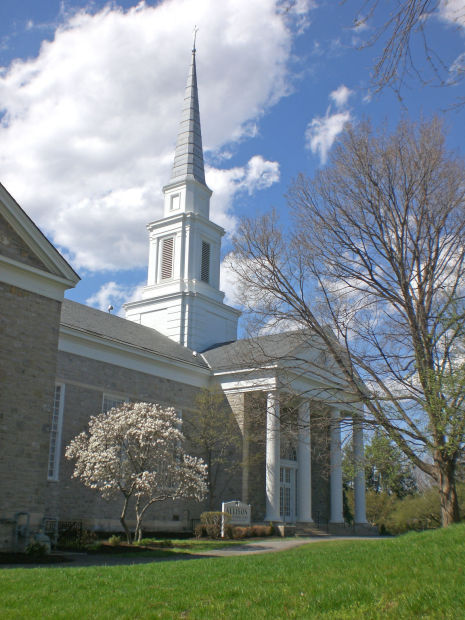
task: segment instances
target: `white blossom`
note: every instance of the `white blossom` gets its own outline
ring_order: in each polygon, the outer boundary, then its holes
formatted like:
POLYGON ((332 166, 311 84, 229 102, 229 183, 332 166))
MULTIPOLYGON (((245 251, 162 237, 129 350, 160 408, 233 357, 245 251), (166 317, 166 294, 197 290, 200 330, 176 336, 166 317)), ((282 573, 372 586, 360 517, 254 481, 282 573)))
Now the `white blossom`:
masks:
POLYGON ((75 461, 73 477, 81 480, 86 486, 98 490, 104 499, 108 499, 123 494, 124 504, 120 519, 129 540, 130 534, 125 520, 129 502, 133 498, 135 503, 136 519, 135 537, 140 539, 142 534, 142 519, 149 506, 156 502, 169 499, 192 498, 201 501, 206 493, 206 466, 201 459, 189 456, 183 450, 184 438, 175 409, 150 403, 126 403, 89 419, 89 432, 82 432, 72 440, 66 450, 66 457, 75 461))

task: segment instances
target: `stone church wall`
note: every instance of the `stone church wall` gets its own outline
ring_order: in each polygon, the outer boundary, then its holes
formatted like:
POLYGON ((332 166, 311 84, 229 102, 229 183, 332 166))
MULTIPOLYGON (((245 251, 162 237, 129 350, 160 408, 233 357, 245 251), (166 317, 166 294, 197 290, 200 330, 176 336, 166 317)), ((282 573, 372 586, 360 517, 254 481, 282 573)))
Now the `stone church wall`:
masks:
MULTIPOLYGON (((57 383, 65 384, 63 429, 59 481, 48 482, 47 510, 49 514, 57 516, 62 520, 82 520, 85 528, 109 531, 120 529, 119 516, 121 505, 121 498, 109 502, 101 499, 96 491, 87 488, 78 480, 72 478, 73 464, 64 457, 65 446, 79 433, 86 428, 90 416, 101 412, 103 395, 110 395, 134 401, 149 401, 171 406, 182 410, 184 421, 193 414, 193 408, 198 389, 181 383, 63 352, 58 352, 57 383)), ((145 522, 147 531, 166 530, 173 531, 190 528, 193 520, 197 520, 207 503, 176 501, 157 504, 148 512, 145 522)), ((225 487, 224 493, 235 493, 235 480, 219 480, 219 486, 225 487)), ((198 451, 188 444, 186 449, 194 454, 198 451)))
POLYGON ((51 414, 54 390, 60 309, 60 302, 0 282, 0 526, 0 547, 9 547, 13 525, 8 522, 16 512, 24 511, 30 514, 31 528, 37 530, 44 511, 44 500, 47 481, 47 471, 51 414))
POLYGON ((311 430, 311 443, 312 447, 311 454, 312 484, 312 516, 315 524, 325 525, 330 518, 330 431, 328 422, 330 418, 329 413, 323 409, 317 410, 312 409, 310 426, 311 430))

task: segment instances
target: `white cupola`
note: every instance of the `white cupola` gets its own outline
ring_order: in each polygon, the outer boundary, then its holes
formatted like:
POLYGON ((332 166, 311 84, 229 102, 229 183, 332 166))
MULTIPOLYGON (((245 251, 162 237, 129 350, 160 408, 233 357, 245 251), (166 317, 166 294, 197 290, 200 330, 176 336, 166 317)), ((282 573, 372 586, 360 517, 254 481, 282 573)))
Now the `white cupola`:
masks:
POLYGON ((142 300, 125 304, 126 318, 157 330, 183 345, 200 352, 216 344, 236 340, 239 311, 223 303, 224 295, 219 288, 221 239, 224 234, 224 229, 210 221, 209 214, 211 191, 206 184, 205 179, 196 72, 196 51, 194 46, 185 93, 184 104, 170 182, 163 188, 164 200, 164 218, 148 224, 150 243, 147 286, 143 289, 142 300))

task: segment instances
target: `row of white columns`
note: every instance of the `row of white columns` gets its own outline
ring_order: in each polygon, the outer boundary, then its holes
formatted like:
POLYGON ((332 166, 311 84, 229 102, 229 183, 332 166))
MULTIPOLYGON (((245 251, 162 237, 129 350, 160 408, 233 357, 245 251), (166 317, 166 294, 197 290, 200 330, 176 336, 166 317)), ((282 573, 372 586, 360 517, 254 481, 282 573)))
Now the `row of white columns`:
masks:
MULTIPOLYGON (((273 391, 267 394, 266 436, 266 521, 280 521, 280 419, 279 394, 273 391)), ((309 402, 302 402, 298 412, 298 447, 297 454, 298 476, 298 522, 312 522, 312 494, 310 412, 309 402)), ((334 524, 343 523, 343 493, 340 412, 334 407, 331 411, 330 455, 330 522, 334 524)), ((363 464, 363 428, 360 420, 353 420, 353 435, 355 467, 354 489, 355 509, 355 524, 366 524, 365 494, 365 478, 363 464)))

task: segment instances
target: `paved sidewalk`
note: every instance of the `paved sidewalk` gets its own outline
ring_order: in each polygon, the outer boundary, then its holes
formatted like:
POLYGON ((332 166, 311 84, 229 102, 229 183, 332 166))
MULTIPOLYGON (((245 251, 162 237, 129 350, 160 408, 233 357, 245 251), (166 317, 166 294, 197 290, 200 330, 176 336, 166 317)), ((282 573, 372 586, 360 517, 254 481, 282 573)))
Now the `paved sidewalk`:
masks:
POLYGON ((345 537, 337 536, 323 536, 319 537, 304 537, 280 539, 263 540, 254 542, 250 542, 243 545, 234 546, 216 550, 210 550, 202 553, 202 557, 224 557, 256 554, 283 551, 304 545, 310 543, 318 543, 330 541, 353 540, 378 540, 385 537, 372 536, 368 537, 361 537, 349 536, 345 537))

